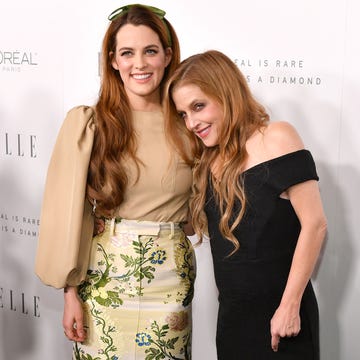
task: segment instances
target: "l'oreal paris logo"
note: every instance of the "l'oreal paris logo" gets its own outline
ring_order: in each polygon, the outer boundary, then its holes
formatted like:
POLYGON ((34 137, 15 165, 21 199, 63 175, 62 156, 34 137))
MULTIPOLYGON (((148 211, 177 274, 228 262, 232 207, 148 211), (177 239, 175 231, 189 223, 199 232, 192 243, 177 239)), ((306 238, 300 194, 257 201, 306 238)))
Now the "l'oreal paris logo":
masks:
POLYGON ((3 70, 8 70, 12 68, 18 68, 26 66, 37 66, 38 64, 37 57, 37 53, 29 51, 22 51, 16 50, 14 51, 0 50, 0 64, 3 68, 3 70))

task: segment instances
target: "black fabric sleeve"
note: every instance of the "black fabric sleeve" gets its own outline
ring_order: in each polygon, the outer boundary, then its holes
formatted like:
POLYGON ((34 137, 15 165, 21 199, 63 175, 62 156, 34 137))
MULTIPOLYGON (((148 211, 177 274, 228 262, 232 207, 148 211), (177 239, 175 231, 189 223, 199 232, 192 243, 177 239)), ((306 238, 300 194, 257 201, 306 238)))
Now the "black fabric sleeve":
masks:
POLYGON ((289 153, 269 161, 268 166, 269 177, 268 178, 269 184, 278 195, 293 185, 310 180, 319 180, 316 170, 316 166, 310 151, 306 150, 300 150, 295 152, 289 153))

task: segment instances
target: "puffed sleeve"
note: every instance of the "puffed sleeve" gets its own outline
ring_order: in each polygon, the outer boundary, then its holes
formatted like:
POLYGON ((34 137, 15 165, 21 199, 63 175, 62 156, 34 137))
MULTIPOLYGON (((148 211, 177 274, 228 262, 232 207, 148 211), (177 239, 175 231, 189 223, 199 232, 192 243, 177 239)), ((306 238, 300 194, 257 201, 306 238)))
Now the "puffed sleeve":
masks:
POLYGON ((76 286, 84 280, 86 274, 89 258, 93 228, 92 206, 85 197, 88 169, 94 136, 94 112, 92 108, 83 106, 78 106, 69 111, 60 129, 49 164, 43 198, 40 220, 39 238, 35 264, 35 272, 43 283, 58 288, 62 288, 68 285, 76 286))

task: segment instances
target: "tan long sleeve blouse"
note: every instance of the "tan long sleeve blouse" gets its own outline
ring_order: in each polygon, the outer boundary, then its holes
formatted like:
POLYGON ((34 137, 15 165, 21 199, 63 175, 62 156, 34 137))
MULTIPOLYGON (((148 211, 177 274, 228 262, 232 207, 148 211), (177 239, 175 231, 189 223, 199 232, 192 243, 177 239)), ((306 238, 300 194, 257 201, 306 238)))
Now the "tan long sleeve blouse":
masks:
MULTIPOLYGON (((40 220, 39 240, 35 268, 35 272, 45 284, 58 288, 68 285, 78 285, 85 277, 91 248, 93 228, 93 220, 90 203, 86 199, 85 193, 88 168, 94 136, 95 124, 95 115, 92 107, 80 106, 69 111, 60 130, 54 147, 47 174, 40 220)), ((175 153, 170 151, 164 134, 163 117, 162 112, 143 112, 133 111, 134 128, 138 141, 137 155, 141 161, 139 179, 136 183, 136 168, 130 159, 127 164, 129 184, 124 195, 124 201, 117 211, 119 216, 127 219, 181 222, 187 220, 188 202, 192 180, 192 171, 175 153)))

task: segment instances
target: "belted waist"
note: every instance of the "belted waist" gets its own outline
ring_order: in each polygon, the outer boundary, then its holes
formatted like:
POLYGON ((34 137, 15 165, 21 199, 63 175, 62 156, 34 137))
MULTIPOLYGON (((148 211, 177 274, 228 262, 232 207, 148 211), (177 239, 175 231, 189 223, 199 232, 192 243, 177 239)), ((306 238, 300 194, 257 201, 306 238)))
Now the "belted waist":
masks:
POLYGON ((158 235, 161 231, 165 230, 169 230, 173 234, 175 230, 181 230, 182 228, 181 223, 169 222, 162 222, 144 221, 113 218, 114 219, 109 219, 110 223, 110 232, 116 236, 118 234, 131 234, 139 236, 140 235, 158 235))

